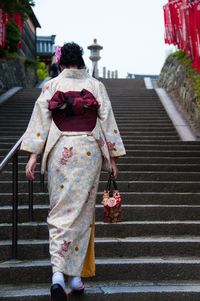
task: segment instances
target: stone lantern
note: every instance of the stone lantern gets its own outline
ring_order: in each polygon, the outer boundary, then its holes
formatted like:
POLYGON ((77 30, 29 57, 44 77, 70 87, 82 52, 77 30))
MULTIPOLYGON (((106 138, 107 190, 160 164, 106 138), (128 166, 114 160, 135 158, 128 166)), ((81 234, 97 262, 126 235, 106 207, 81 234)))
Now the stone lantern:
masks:
POLYGON ((97 44, 97 39, 94 39, 93 44, 89 46, 88 47, 88 48, 91 52, 90 57, 89 57, 93 64, 93 76, 97 78, 98 78, 98 61, 101 59, 100 54, 100 50, 104 49, 103 48, 103 47, 97 44))

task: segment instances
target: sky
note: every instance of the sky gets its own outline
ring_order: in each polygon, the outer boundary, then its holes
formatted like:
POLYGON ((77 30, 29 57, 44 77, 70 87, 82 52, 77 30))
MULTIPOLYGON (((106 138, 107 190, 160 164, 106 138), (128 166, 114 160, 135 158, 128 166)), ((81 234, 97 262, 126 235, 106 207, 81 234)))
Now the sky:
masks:
POLYGON ((159 74, 167 54, 172 47, 164 44, 164 28, 163 11, 162 7, 168 0, 84 0, 35 0, 35 6, 33 9, 42 28, 37 30, 37 35, 49 35, 56 34, 55 44, 61 46, 66 42, 75 42, 82 46, 84 50, 84 59, 88 69, 93 65, 89 59, 90 51, 86 48, 93 43, 95 37, 98 43, 104 47, 100 54, 102 59, 98 63, 100 75, 104 66, 111 71, 118 70, 119 77, 125 78, 127 73, 142 74, 159 74))

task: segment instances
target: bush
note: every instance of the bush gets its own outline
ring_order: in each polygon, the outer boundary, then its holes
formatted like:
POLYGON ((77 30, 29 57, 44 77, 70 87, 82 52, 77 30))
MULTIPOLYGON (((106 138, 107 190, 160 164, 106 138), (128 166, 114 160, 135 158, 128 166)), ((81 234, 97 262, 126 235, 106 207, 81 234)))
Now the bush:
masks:
POLYGON ((27 68, 34 68, 32 69, 36 68, 37 64, 37 61, 26 58, 24 64, 26 69, 27 68))
POLYGON ((44 62, 40 62, 39 58, 37 56, 37 75, 39 80, 41 80, 45 79, 48 75, 47 71, 47 67, 45 63, 44 62))

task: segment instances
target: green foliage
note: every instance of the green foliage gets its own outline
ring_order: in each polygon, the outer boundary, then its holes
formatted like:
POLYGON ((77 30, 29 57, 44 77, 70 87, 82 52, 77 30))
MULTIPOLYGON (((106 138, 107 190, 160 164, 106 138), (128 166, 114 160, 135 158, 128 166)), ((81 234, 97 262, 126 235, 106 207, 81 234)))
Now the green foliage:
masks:
POLYGON ((20 13, 23 19, 26 19, 29 14, 30 14, 31 10, 31 6, 34 6, 35 4, 33 0, 1 0, 0 7, 5 11, 11 16, 16 12, 20 13))
POLYGON ((41 80, 45 79, 48 75, 47 71, 47 67, 45 63, 44 62, 40 62, 39 57, 37 57, 37 75, 39 80, 41 80))
POLYGON ((181 59, 185 57, 186 55, 184 51, 180 50, 179 50, 175 52, 170 55, 179 59, 181 59))
POLYGON ((18 48, 18 44, 20 40, 20 31, 18 27, 12 19, 7 23, 6 28, 6 47, 9 52, 17 52, 18 48))
POLYGON ((6 59, 7 60, 11 60, 19 58, 19 55, 15 52, 9 52, 8 50, 1 48, 0 49, 0 58, 6 59))
POLYGON ((187 72, 187 76, 191 83, 193 89, 197 97, 196 102, 197 105, 200 110, 200 74, 196 69, 192 67, 192 62, 190 58, 181 50, 180 50, 176 52, 172 54, 170 54, 174 57, 175 57, 180 60, 181 64, 183 64, 185 67, 187 72))
POLYGON ((34 68, 32 69, 36 68, 37 64, 37 61, 26 58, 24 64, 26 69, 27 68, 34 68))
POLYGON ((190 66, 192 62, 190 57, 186 55, 184 51, 180 50, 177 51, 171 54, 172 56, 177 58, 177 59, 181 60, 181 63, 186 66, 190 66))

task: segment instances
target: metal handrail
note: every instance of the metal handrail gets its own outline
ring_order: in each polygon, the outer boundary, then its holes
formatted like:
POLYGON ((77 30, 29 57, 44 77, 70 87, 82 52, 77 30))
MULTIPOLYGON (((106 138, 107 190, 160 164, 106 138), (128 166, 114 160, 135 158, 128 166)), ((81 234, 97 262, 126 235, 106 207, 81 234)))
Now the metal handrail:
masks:
MULTIPOLYGON (((12 194, 13 194, 12 198, 13 202, 12 207, 13 207, 12 214, 12 249, 11 253, 12 259, 17 259, 18 255, 18 201, 18 153, 21 143, 23 139, 23 134, 21 137, 12 148, 0 164, 0 173, 2 173, 8 164, 12 159, 12 194)), ((28 183, 29 203, 29 222, 33 222, 33 181, 29 181, 28 183)), ((42 187, 44 192, 44 176, 41 176, 40 179, 41 186, 42 187)))
POLYGON ((9 152, 0 164, 0 173, 3 172, 3 171, 12 158, 17 152, 18 151, 20 146, 23 139, 23 135, 16 143, 9 152))

